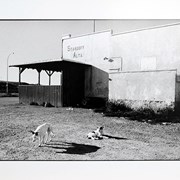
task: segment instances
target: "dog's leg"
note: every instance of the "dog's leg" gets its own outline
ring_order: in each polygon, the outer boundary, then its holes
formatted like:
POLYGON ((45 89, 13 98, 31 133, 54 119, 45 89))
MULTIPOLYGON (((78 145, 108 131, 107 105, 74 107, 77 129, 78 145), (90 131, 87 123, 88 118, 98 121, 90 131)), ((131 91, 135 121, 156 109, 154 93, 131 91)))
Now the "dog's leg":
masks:
POLYGON ((51 140, 51 134, 54 138, 54 133, 53 135, 50 131, 49 136, 49 143, 51 140))
POLYGON ((52 141, 51 140, 51 136, 49 134, 49 138, 48 142, 52 141))
POLYGON ((103 136, 101 135, 97 138, 99 139, 103 139, 103 136))
POLYGON ((109 137, 103 135, 102 138, 109 139, 109 137))
POLYGON ((39 147, 41 147, 44 142, 44 136, 40 136, 39 141, 39 147))
POLYGON ((40 136, 39 138, 39 145, 37 146, 41 147, 41 141, 42 141, 40 136))
POLYGON ((49 142, 49 137, 50 135, 47 131, 46 138, 45 144, 49 142))
POLYGON ((51 138, 56 136, 53 131, 50 131, 49 134, 49 142, 53 139, 51 138))
POLYGON ((45 140, 45 144, 49 143, 48 142, 48 135, 47 135, 45 140))
POLYGON ((51 142, 51 137, 53 137, 53 139, 56 135, 52 132, 50 132, 50 140, 51 142))
POLYGON ((45 135, 43 135, 42 140, 43 145, 45 142, 45 135))

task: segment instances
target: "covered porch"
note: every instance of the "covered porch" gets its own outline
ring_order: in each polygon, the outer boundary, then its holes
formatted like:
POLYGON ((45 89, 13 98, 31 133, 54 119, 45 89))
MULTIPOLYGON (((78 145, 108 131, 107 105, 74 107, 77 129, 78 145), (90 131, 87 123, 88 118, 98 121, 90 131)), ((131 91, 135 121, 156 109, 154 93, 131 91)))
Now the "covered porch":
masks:
POLYGON ((40 105, 46 102, 47 102, 56 107, 69 106, 74 106, 81 103, 84 98, 85 94, 84 90, 85 82, 85 71, 91 66, 87 64, 78 62, 73 60, 73 61, 65 59, 59 59, 55 60, 51 60, 40 62, 25 64, 12 65, 9 67, 18 67, 19 69, 19 103, 29 104, 33 102, 38 104, 40 105), (36 85, 21 85, 21 79, 22 73, 27 69, 33 69, 37 71, 37 75, 38 75, 37 79, 38 81, 36 85), (51 78, 54 72, 59 72, 61 77, 61 80, 59 85, 51 85, 51 78), (49 79, 49 85, 41 85, 41 74, 42 70, 46 72, 49 79))

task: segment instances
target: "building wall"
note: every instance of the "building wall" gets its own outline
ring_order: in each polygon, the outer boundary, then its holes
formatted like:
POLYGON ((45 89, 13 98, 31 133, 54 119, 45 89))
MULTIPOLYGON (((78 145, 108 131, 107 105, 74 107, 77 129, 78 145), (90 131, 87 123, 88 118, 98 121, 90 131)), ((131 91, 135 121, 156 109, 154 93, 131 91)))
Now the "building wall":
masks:
POLYGON ((86 98, 100 98, 107 99, 108 97, 108 78, 109 76, 107 72, 109 69, 109 62, 103 59, 110 56, 111 38, 111 31, 105 31, 103 32, 99 32, 91 34, 79 36, 77 37, 72 37, 63 39, 63 54, 62 52, 64 60, 65 59, 69 59, 72 61, 78 61, 86 64, 90 64, 91 66, 86 67, 85 70, 84 94, 85 99, 86 98))
POLYGON ((94 97, 103 98, 107 99, 108 97, 109 78, 109 74, 107 72, 103 71, 102 70, 92 66, 85 68, 85 97, 94 97))
POLYGON ((99 32, 91 34, 79 36, 77 37, 67 38, 62 41, 63 45, 63 50, 62 48, 63 54, 62 52, 63 56, 62 58, 67 59, 78 61, 80 62, 89 64, 93 66, 102 70, 107 71, 109 68, 109 63, 103 59, 110 56, 111 38, 111 31, 105 31, 103 32, 99 32))
MULTIPOLYGON (((120 57, 123 61, 122 71, 131 71, 152 70, 173 69, 177 69, 178 76, 180 73, 180 45, 179 47, 180 41, 180 25, 172 25, 174 26, 169 26, 158 28, 143 30, 139 31, 120 34, 114 35, 112 36, 111 57, 113 58, 120 57)), ((116 61, 119 59, 113 59, 116 61)))
POLYGON ((142 72, 144 71, 132 72, 127 72, 111 73, 110 76, 111 81, 109 83, 109 99, 114 101, 123 100, 129 100, 137 102, 139 106, 139 101, 141 101, 143 105, 143 101, 157 101, 164 102, 164 105, 171 105, 175 103, 175 97, 176 75, 176 71, 172 70, 173 71, 150 71, 142 72))
POLYGON ((118 34, 114 34, 110 31, 97 32, 95 33, 80 36, 67 38, 63 39, 62 43, 63 47, 62 52, 64 59, 69 59, 86 63, 90 64, 107 72, 121 71, 135 71, 148 70, 177 69, 177 74, 180 75, 180 45, 180 24, 176 24, 174 25, 170 25, 159 27, 122 33, 118 34), (115 61, 109 62, 103 59, 106 57, 113 59, 115 61))
POLYGON ((180 45, 180 24, 175 25, 171 25, 155 28, 124 33, 112 35, 111 48, 111 56, 114 61, 119 61, 120 67, 117 71, 117 69, 111 70, 111 72, 116 72, 120 71, 125 73, 115 74, 111 74, 110 77, 113 80, 110 82, 109 93, 109 98, 115 99, 119 99, 140 100, 143 102, 145 100, 152 101, 161 101, 166 103, 173 102, 178 108, 180 104, 180 84, 180 45), (144 72, 134 73, 130 71, 148 71, 144 72), (173 71, 167 71, 172 69, 177 70, 177 72, 173 71), (168 70, 166 71, 157 71, 155 70, 168 70), (155 72, 147 72, 152 70, 155 72))
MULTIPOLYGON (((105 72, 109 72, 109 99, 118 100, 120 99, 136 101, 157 101, 163 102, 166 104, 180 104, 180 62, 180 24, 171 25, 155 28, 146 29, 112 35, 110 31, 77 37, 63 40, 63 58, 72 59, 90 64, 96 68, 105 72), (105 57, 113 61, 104 60, 105 57)), ((87 70, 85 76, 87 76, 86 80, 91 81, 89 88, 85 82, 85 94, 92 94, 98 97, 98 93, 94 93, 98 83, 97 79, 98 75, 102 82, 107 80, 108 76, 104 76, 103 80, 99 76, 103 77, 103 73, 96 73, 96 71, 91 71, 87 70), (90 76, 90 71, 92 75, 90 76)), ((101 89, 105 88, 101 84, 101 89)), ((104 90, 101 94, 105 93, 104 90)))

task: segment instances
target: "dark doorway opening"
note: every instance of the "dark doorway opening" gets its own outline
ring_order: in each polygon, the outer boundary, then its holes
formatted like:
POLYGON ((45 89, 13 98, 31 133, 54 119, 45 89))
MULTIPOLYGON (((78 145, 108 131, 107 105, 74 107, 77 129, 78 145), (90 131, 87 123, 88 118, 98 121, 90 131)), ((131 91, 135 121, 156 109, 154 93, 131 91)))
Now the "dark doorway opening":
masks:
POLYGON ((81 103, 84 98, 84 91, 85 73, 85 66, 77 64, 72 64, 66 68, 63 69, 63 106, 71 106, 73 107, 81 105, 81 103))

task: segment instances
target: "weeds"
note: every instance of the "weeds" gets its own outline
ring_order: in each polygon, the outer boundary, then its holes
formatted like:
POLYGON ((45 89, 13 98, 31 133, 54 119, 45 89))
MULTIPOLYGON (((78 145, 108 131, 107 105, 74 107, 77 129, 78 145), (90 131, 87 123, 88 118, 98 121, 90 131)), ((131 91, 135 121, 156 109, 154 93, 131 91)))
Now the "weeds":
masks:
POLYGON ((151 106, 147 107, 147 106, 135 109, 130 106, 130 104, 129 104, 124 101, 108 101, 106 104, 105 111, 103 112, 105 116, 114 117, 126 117, 132 120, 145 121, 152 123, 171 122, 176 122, 180 120, 176 118, 175 117, 175 113, 173 108, 171 107, 166 106, 165 108, 153 109, 151 106))

